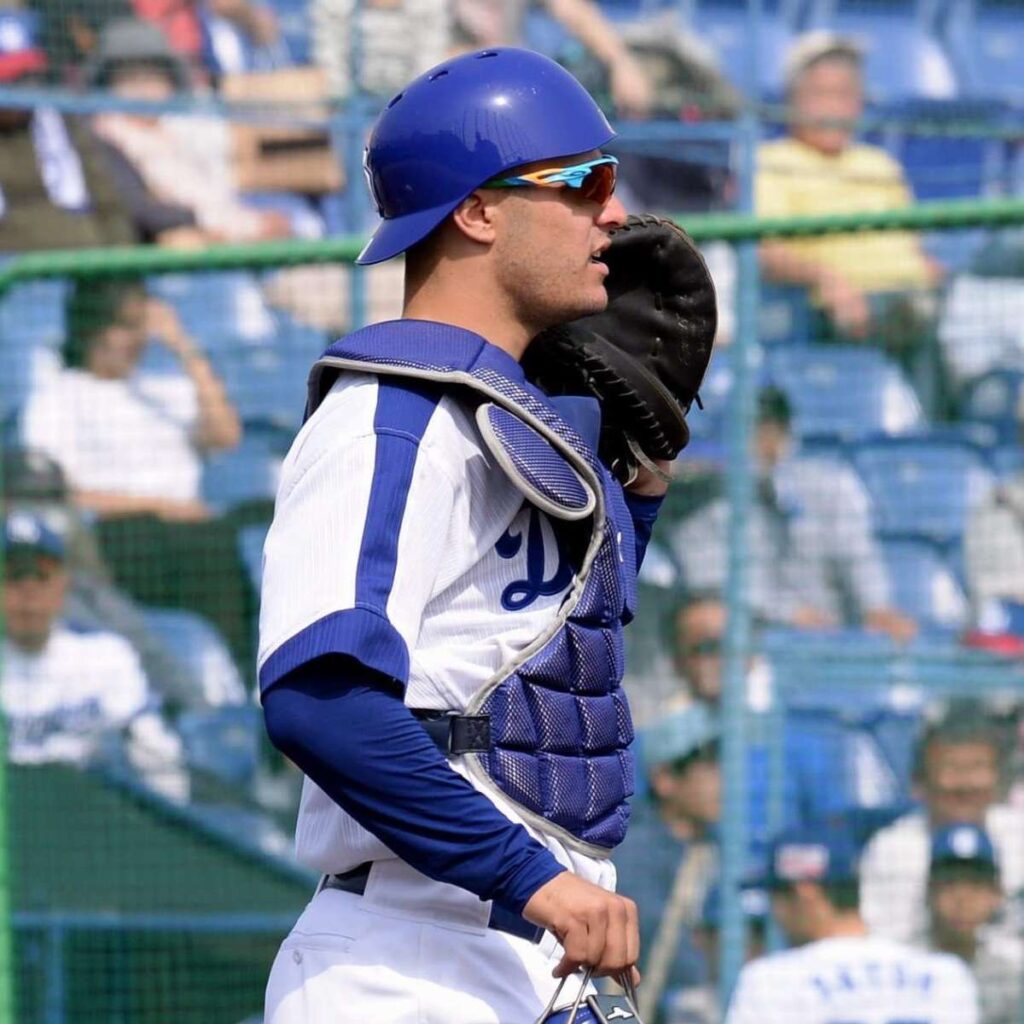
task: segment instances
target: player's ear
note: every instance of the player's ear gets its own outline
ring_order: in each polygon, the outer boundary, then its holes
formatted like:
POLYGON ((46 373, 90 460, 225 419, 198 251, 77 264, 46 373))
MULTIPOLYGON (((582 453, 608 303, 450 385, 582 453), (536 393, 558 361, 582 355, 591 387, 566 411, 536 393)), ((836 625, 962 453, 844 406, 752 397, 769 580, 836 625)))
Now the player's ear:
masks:
POLYGON ((495 211, 503 193, 491 190, 476 190, 462 201, 452 214, 452 220, 456 228, 465 238, 482 245, 491 245, 495 239, 495 211))

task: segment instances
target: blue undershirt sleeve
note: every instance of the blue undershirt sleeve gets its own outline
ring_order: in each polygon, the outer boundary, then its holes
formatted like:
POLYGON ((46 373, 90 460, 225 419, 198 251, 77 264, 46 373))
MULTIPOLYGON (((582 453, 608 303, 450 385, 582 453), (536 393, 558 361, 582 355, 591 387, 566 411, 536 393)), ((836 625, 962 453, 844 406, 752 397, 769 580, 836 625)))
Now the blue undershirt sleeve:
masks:
POLYGON ((330 656, 307 662, 276 681, 263 695, 265 722, 271 741, 333 800, 402 859, 431 878, 456 885, 519 913, 539 887, 566 869, 549 852, 453 770, 403 702, 396 685, 346 657, 330 656))
POLYGON ((648 543, 661 506, 664 500, 664 496, 643 496, 624 491, 626 504, 633 521, 635 538, 636 554, 636 567, 638 572, 641 567, 648 543))

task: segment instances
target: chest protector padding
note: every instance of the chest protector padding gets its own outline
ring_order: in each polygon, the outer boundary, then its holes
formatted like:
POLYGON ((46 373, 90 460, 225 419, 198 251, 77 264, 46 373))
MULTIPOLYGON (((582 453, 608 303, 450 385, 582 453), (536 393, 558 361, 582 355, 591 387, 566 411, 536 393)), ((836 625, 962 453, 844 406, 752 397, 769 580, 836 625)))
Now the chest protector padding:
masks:
POLYGON ((632 524, 620 487, 585 443, 541 394, 501 372, 506 364, 477 336, 447 325, 403 321, 361 329, 330 348, 311 373, 308 412, 314 411, 339 372, 350 370, 436 381, 473 408, 483 443, 529 503, 548 516, 560 545, 589 532, 568 593, 548 626, 486 683, 462 711, 490 715, 492 746, 486 753, 466 755, 470 772, 484 787, 496 787, 535 826, 586 852, 604 856, 624 837, 633 787, 632 726, 628 704, 621 685, 624 670, 623 627, 635 608, 635 548, 632 524))

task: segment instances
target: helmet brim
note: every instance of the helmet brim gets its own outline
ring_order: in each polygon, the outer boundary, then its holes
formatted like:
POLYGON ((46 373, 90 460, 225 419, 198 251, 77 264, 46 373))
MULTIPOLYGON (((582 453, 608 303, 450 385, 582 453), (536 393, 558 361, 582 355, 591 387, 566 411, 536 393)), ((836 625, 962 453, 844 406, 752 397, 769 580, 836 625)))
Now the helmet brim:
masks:
POLYGON ((382 220, 373 234, 356 259, 357 265, 372 265, 393 258, 425 238, 453 212, 462 200, 448 203, 389 219, 382 220))

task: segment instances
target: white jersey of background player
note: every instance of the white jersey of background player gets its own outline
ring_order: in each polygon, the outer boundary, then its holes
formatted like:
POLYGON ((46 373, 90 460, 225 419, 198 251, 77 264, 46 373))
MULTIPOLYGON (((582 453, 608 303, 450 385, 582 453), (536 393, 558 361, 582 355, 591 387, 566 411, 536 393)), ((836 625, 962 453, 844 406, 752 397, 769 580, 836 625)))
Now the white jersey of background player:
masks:
POLYGON ((853 852, 845 836, 831 831, 805 831, 785 836, 773 846, 768 880, 772 891, 773 912, 790 941, 804 944, 751 962, 742 969, 727 1015, 726 1024, 975 1024, 980 1019, 975 983, 966 965, 958 957, 921 950, 868 934, 858 911, 858 891, 853 852))
POLYGON ((7 723, 7 758, 15 764, 61 763, 84 764, 103 753, 115 753, 106 745, 123 737, 129 741, 126 750, 133 765, 170 796, 183 796, 181 778, 168 770, 180 756, 180 741, 167 728, 154 708, 149 686, 138 656, 125 638, 107 631, 79 632, 61 621, 68 581, 63 540, 42 518, 24 511, 12 511, 5 520, 3 541, 5 564, 3 591, 6 626, 0 674, 0 704, 7 723))

